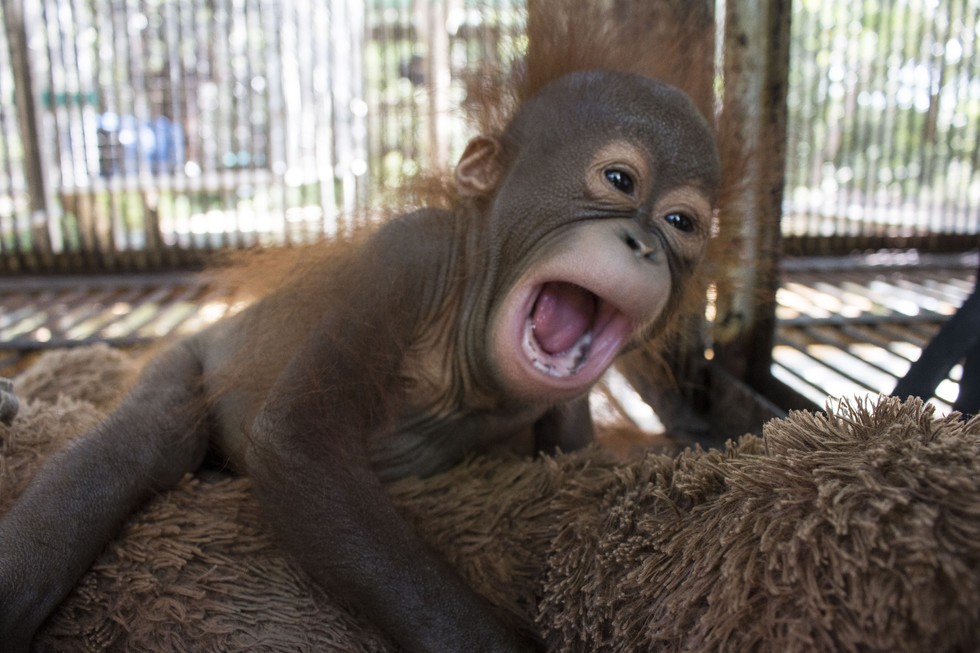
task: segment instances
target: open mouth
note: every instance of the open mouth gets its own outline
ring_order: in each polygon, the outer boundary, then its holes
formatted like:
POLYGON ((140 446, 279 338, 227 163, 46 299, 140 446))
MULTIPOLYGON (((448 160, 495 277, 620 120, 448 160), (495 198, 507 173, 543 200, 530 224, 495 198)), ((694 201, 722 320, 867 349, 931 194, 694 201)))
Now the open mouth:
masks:
MULTIPOLYGON (((525 322, 522 341, 524 353, 535 368, 553 377, 562 378, 574 376, 586 367, 599 344, 606 351, 613 343, 609 342, 610 331, 624 331, 609 328, 612 323, 623 321, 622 315, 611 305, 590 291, 573 283, 553 281, 542 284, 533 300, 525 322)), ((615 348, 621 343, 623 334, 617 333, 612 336, 616 341, 615 348)))

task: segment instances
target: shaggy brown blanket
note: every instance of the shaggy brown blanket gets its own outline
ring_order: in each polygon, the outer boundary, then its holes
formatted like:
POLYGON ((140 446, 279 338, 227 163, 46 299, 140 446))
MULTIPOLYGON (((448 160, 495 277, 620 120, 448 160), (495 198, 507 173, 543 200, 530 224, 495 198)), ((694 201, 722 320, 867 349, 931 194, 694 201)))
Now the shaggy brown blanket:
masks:
MULTIPOLYGON (((472 584, 520 622, 537 630, 555 651, 929 651, 980 650, 980 422, 937 417, 923 404, 882 399, 875 407, 858 401, 829 414, 798 413, 769 423, 762 437, 745 436, 722 451, 687 451, 675 457, 649 454, 618 463, 598 449, 541 460, 477 459, 429 480, 407 480, 390 487, 395 501, 428 541, 446 556, 472 584)), ((318 591, 271 543, 245 478, 205 479, 187 476, 177 489, 156 497, 133 517, 38 636, 37 650, 224 651, 385 651, 391 647, 366 620, 344 609, 342 599, 318 591)), ((100 416, 136 367, 130 357, 102 346, 47 355, 17 380, 23 410, 11 427, 0 426, 0 512, 5 511, 43 459, 100 416)))

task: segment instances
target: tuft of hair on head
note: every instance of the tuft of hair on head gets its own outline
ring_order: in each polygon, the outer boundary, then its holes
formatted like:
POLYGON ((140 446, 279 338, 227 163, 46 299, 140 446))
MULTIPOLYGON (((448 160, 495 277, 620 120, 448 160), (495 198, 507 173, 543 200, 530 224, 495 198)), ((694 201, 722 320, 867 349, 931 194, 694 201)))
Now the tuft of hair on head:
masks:
POLYGON ((639 74, 675 86, 687 94, 710 123, 714 122, 715 103, 713 91, 714 75, 715 35, 713 4, 705 0, 527 0, 527 50, 509 71, 481 68, 471 72, 467 80, 466 109, 472 120, 483 134, 499 134, 519 107, 547 84, 570 73, 585 70, 606 70, 639 74))
POLYGON ((673 85, 689 95, 710 122, 714 109, 712 94, 714 59, 714 24, 711 4, 703 0, 610 0, 591 2, 576 0, 528 0, 528 52, 525 58, 523 76, 518 87, 518 101, 528 98, 549 82, 576 70, 601 69, 639 74, 673 85))

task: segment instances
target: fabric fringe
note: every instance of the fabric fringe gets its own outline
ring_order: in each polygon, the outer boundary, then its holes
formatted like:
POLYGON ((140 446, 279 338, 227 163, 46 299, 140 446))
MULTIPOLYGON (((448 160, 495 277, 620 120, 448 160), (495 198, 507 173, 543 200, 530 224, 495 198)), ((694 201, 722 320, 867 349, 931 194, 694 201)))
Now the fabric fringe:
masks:
MULTIPOLYGON (((882 398, 842 402, 821 413, 797 412, 768 424, 761 437, 745 436, 719 450, 689 449, 674 457, 649 453, 621 462, 598 447, 553 458, 526 460, 479 457, 433 479, 407 479, 389 487, 394 500, 417 531, 517 626, 537 630, 553 651, 980 651, 980 421, 939 416, 923 402, 882 398)), ((172 491, 157 496, 133 517, 38 636, 37 650, 246 651, 392 651, 367 618, 345 609, 342 597, 326 595, 278 552, 261 520, 247 479, 187 477, 172 491)), ((0 511, 6 510, 42 460, 97 420, 136 367, 125 354, 95 347, 48 355, 16 381, 26 406, 12 426, 0 428, 0 511)))

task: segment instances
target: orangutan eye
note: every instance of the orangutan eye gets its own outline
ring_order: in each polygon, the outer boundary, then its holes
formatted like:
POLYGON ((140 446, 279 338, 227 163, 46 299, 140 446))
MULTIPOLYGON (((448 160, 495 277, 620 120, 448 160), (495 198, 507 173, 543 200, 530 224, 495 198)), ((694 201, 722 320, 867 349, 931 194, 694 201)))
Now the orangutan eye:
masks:
POLYGON ((634 180, 630 174, 622 170, 614 168, 609 168, 604 171, 604 175, 606 179, 614 188, 627 195, 631 196, 634 194, 635 186, 634 180))
POLYGON ((677 212, 673 212, 666 215, 664 219, 669 224, 675 228, 683 232, 689 233, 694 231, 694 223, 692 219, 684 213, 677 212))

